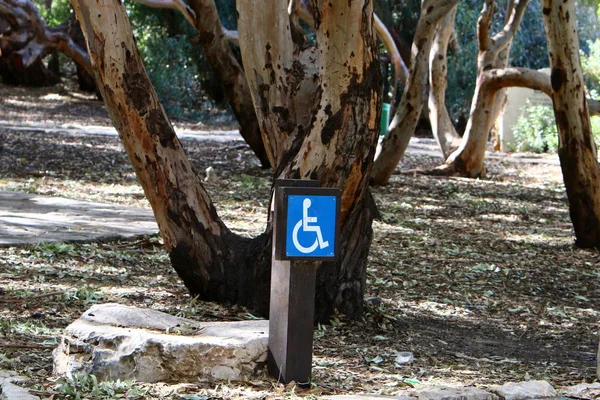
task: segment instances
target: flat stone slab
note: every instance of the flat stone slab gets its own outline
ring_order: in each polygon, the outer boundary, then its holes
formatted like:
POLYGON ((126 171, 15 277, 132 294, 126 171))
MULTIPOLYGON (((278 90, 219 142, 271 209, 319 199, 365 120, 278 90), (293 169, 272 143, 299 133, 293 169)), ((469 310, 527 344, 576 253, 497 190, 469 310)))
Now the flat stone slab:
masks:
POLYGON ((28 389, 14 384, 16 383, 27 382, 27 378, 18 375, 12 371, 0 370, 0 400, 39 400, 39 397, 29 393, 28 389))
POLYGON ((151 210, 110 204, 97 203, 49 196, 35 195, 18 192, 8 192, 0 191, 0 245, 34 244, 42 242, 63 241, 63 242, 96 240, 104 238, 123 238, 142 235, 152 235, 158 233, 158 228, 151 210))
POLYGON ((504 400, 515 400, 538 399, 546 399, 558 397, 558 393, 547 381, 537 380, 530 380, 532 381, 518 382, 509 382, 499 386, 495 386, 489 389, 504 400))
POLYGON ((71 377, 79 373, 94 374, 100 380, 136 380, 144 382, 196 382, 200 380, 244 380, 260 373, 267 358, 268 320, 229 322, 199 322, 174 316, 153 310, 115 304, 102 304, 93 306, 78 319, 65 329, 58 348, 54 350, 54 374, 71 377))
POLYGON ((498 396, 481 389, 473 387, 461 387, 439 386, 424 386, 408 393, 419 400, 494 400, 498 400, 498 396))

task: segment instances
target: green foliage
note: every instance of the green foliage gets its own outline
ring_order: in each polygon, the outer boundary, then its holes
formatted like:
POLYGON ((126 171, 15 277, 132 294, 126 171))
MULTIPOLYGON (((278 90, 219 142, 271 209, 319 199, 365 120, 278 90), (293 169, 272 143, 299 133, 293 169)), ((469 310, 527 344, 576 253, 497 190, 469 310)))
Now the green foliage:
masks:
POLYGON ((101 300, 103 297, 102 293, 98 292, 92 287, 88 285, 78 288, 74 291, 68 291, 64 293, 63 298, 68 301, 80 301, 84 304, 92 304, 96 303, 101 300))
POLYGON ((34 0, 35 5, 36 5, 41 16, 44 20, 48 26, 57 26, 63 24, 69 20, 73 15, 73 11, 70 5, 69 0, 54 0, 50 3, 50 7, 46 7, 46 2, 42 0, 34 0))
POLYGON ((514 151, 532 152, 539 153, 556 151, 558 147, 558 137, 556 125, 552 108, 540 105, 536 105, 528 107, 513 128, 513 132, 515 139, 514 151))
MULTIPOLYGON (((515 141, 512 151, 541 153, 557 151, 559 142, 557 129, 552 108, 540 105, 535 105, 527 108, 517 122, 513 127, 513 132, 515 141)), ((600 143, 600 117, 595 116, 591 118, 593 136, 596 143, 600 143)))
POLYGON ((481 6, 480 1, 476 0, 467 0, 459 3, 455 21, 455 33, 456 43, 449 45, 448 54, 447 99, 448 108, 451 115, 457 118, 461 115, 467 117, 474 91, 476 79, 476 59, 478 50, 477 45, 476 29, 475 29, 481 6))
POLYGON ((207 92, 216 86, 216 91, 220 92, 220 87, 200 45, 192 43, 192 38, 196 37, 196 32, 178 11, 163 9, 154 9, 135 3, 127 2, 126 6, 137 43, 149 76, 165 109, 172 117, 192 119, 205 119, 211 117, 214 113, 216 104, 223 100, 217 93, 215 102, 207 96, 207 92))
MULTIPOLYGON (((478 50, 476 33, 477 23, 483 0, 464 0, 459 3, 455 22, 456 46, 449 48, 447 101, 450 113, 456 119, 461 115, 466 118, 469 114, 470 107, 476 81, 476 62, 478 50)), ((524 15, 523 19, 511 48, 510 65, 536 69, 544 68, 549 66, 546 41, 542 18, 541 0, 531 0, 524 15)), ((590 45, 596 39, 598 28, 598 22, 594 8, 584 4, 579 4, 577 10, 578 30, 581 50, 586 54, 591 50, 590 45)), ((498 0, 496 4, 496 10, 491 30, 492 35, 498 32, 504 23, 504 11, 506 7, 506 1, 498 0)))
POLYGON ((600 40, 596 39, 594 42, 588 42, 589 54, 586 54, 581 50, 581 60, 584 77, 587 88, 591 88, 589 95, 593 98, 597 98, 597 90, 600 85, 600 40))
POLYGON ((98 382, 96 375, 86 374, 79 374, 69 378, 60 377, 56 382, 55 389, 64 399, 73 400, 87 399, 91 398, 96 399, 143 399, 149 390, 136 385, 129 381, 119 381, 121 380, 98 382))
POLYGON ((35 248, 36 250, 41 252, 45 257, 52 257, 58 255, 71 255, 75 254, 75 246, 72 244, 61 242, 43 242, 36 245, 35 248))

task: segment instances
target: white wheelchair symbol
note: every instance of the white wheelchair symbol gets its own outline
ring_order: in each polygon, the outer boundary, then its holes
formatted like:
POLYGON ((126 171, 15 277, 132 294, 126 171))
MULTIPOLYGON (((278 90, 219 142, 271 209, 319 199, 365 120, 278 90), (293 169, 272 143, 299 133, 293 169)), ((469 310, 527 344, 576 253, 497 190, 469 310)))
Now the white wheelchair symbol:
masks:
POLYGON ((320 226, 308 225, 311 223, 317 223, 317 217, 308 217, 308 210, 311 205, 311 200, 307 198, 303 200, 303 215, 302 219, 298 221, 293 230, 292 239, 294 245, 299 252, 306 254, 311 253, 318 248, 323 249, 329 246, 329 242, 323 240, 320 226), (303 232, 315 232, 317 237, 312 245, 308 247, 305 247, 301 245, 298 239, 298 232, 302 226, 303 232))

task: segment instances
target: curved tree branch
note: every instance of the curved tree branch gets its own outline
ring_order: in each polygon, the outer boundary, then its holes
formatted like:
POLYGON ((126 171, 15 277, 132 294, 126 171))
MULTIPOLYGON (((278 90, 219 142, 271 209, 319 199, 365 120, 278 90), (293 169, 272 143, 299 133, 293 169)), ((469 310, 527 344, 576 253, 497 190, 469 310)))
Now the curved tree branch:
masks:
POLYGON ((376 14, 374 14, 375 28, 377 35, 382 42, 388 53, 392 59, 394 67, 394 78, 392 94, 390 104, 395 104, 396 100, 398 86, 400 82, 404 83, 408 78, 408 69, 403 60, 392 36, 386 26, 376 14))
POLYGON ((23 65, 28 67, 51 51, 59 51, 71 58, 91 75, 93 75, 93 70, 88 56, 85 50, 75 43, 67 33, 65 27, 48 28, 43 20, 34 4, 29 0, 0 0, 0 14, 11 23, 13 30, 10 35, 0 35, 0 47, 7 43, 11 43, 15 52, 21 59, 23 65))
POLYGON ((153 8, 161 8, 172 9, 180 11, 188 22, 193 26, 197 25, 196 24, 196 15, 194 11, 186 3, 181 0, 133 0, 139 3, 153 8))
POLYGON ((404 154, 413 134, 424 105, 426 93, 424 89, 428 83, 429 56, 430 50, 437 31, 437 27, 443 18, 458 4, 459 0, 424 0, 421 6, 421 13, 413 41, 409 75, 400 104, 391 122, 390 127, 379 148, 371 175, 372 183, 378 185, 383 185, 387 184, 401 158, 404 154))
POLYGON ((507 17, 507 21, 503 29, 494 36, 493 41, 496 51, 501 51, 510 45, 517 32, 528 4, 529 0, 518 0, 509 2, 507 13, 511 12, 507 17))

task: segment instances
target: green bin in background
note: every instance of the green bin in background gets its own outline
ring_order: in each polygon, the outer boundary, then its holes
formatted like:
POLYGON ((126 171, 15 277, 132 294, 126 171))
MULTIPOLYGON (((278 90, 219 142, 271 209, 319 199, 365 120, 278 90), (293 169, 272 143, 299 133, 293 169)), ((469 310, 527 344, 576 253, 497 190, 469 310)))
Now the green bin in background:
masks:
POLYGON ((382 103, 382 107, 380 125, 380 136, 382 136, 386 135, 389 124, 390 115, 390 111, 391 107, 389 103, 382 103))

